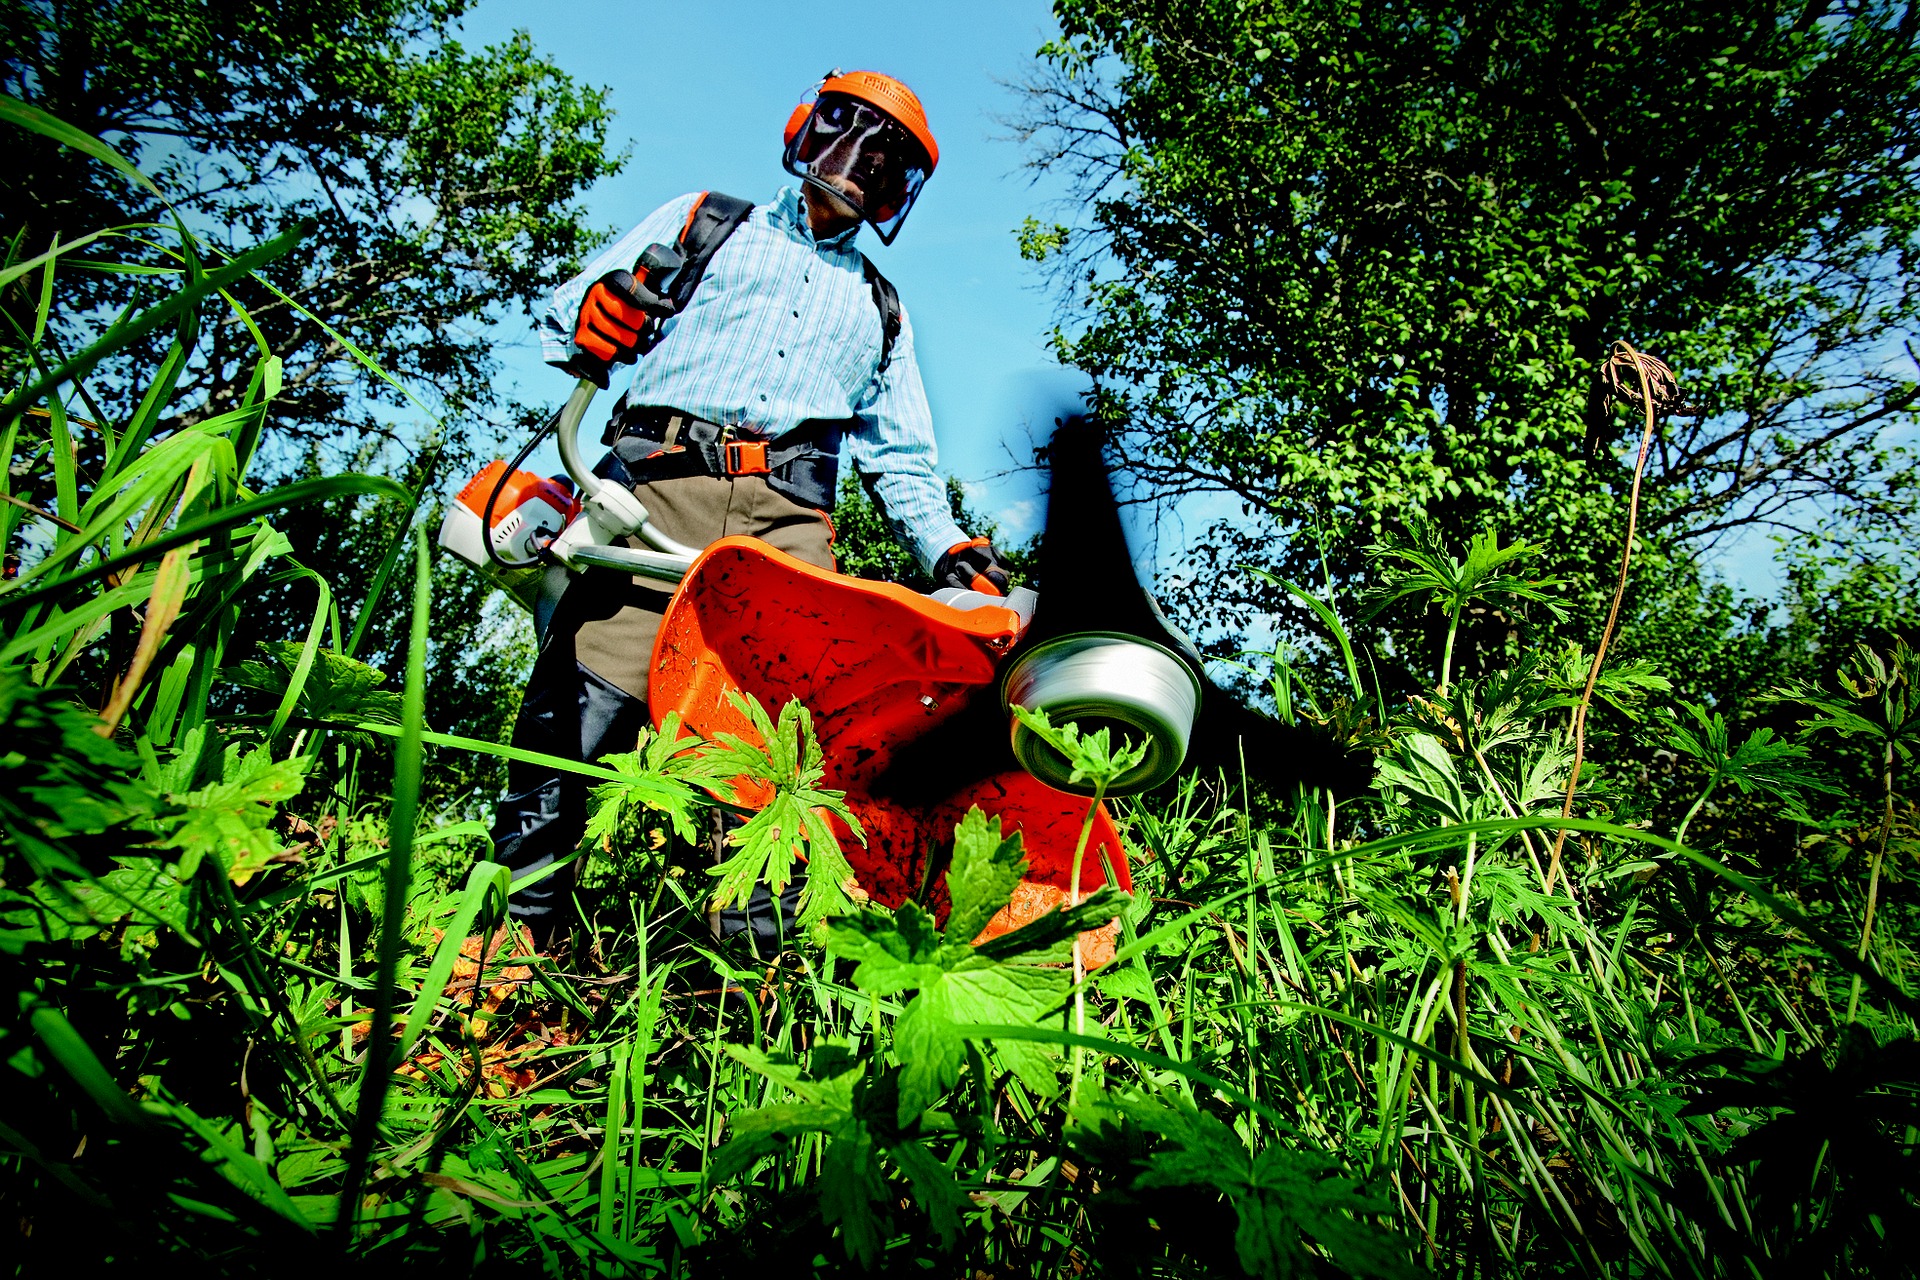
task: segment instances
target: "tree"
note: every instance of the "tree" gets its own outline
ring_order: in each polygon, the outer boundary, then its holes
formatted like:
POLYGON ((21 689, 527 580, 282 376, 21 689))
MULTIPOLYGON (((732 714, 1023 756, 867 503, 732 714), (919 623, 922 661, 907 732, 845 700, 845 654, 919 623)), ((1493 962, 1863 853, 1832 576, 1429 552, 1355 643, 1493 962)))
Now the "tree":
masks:
MULTIPOLYGON (((831 516, 835 534, 833 549, 840 572, 856 577, 902 584, 916 591, 932 591, 936 585, 915 557, 890 531, 882 508, 855 476, 842 477, 831 516)), ((1000 527, 991 519, 970 509, 962 483, 950 476, 946 482, 951 511, 957 525, 994 543, 997 555, 1018 586, 1031 575, 1038 544, 1037 533, 1025 546, 1000 546, 1000 527)))
POLYGON ((1058 0, 1063 37, 1046 47, 1017 125, 1040 167, 1071 174, 1087 204, 1076 226, 1026 226, 1022 251, 1054 265, 1078 330, 1057 336, 1062 358, 1097 378, 1122 467, 1155 498, 1225 492, 1253 515, 1216 526, 1186 603, 1215 625, 1282 610, 1284 598, 1230 571, 1243 561, 1350 591, 1369 544, 1420 515, 1458 546, 1488 526, 1545 543, 1597 606, 1610 586, 1637 432, 1618 434, 1593 393, 1592 370, 1618 336, 1667 358, 1701 414, 1663 425, 1649 462, 1640 581, 1700 577, 1700 553, 1733 528, 1795 530, 1842 513, 1856 531, 1911 547, 1914 459, 1896 443, 1920 407, 1912 340, 1919 323, 1920 14, 1897 3, 1560 2, 1520 6, 1342 0, 1058 0))
MULTIPOLYGON (((502 410, 485 321, 531 305, 593 245, 578 195, 623 159, 607 152, 605 91, 585 88, 536 53, 525 35, 474 53, 452 35, 467 0, 0 0, 0 89, 112 143, 144 166, 202 242, 235 253, 304 223, 302 246, 266 270, 273 287, 242 290, 259 337, 231 317, 202 332, 181 381, 177 424, 212 417, 237 401, 263 342, 285 362, 285 382, 265 461, 287 472, 307 448, 324 447, 330 467, 372 435, 418 444, 421 429, 400 390, 362 370, 347 344, 362 348, 468 436, 486 415, 502 410)), ((170 217, 152 193, 44 138, 14 139, 0 183, 0 234, 23 258, 94 231, 170 217)), ((125 303, 125 276, 65 270, 54 281, 68 341, 125 303)), ((98 241, 91 257, 146 266, 167 262, 146 237, 98 241)), ((106 370, 82 389, 108 417, 127 392, 106 370)), ((28 281, 4 302, 7 314, 24 330, 38 299, 28 281)), ((150 368, 155 352, 131 351, 128 362, 150 368)))
MULTIPOLYGON (((584 87, 535 52, 526 36, 473 52, 453 38, 465 0, 119 0, 118 4, 0 0, 0 89, 107 141, 141 164, 165 199, 50 139, 8 128, 9 164, 0 175, 0 235, 20 259, 108 227, 130 232, 94 242, 77 255, 113 267, 178 267, 177 238, 129 225, 180 217, 201 244, 230 255, 302 226, 301 246, 234 290, 259 334, 223 305, 204 309, 157 434, 215 416, 237 402, 264 348, 284 362, 284 381, 250 484, 351 470, 384 470, 428 496, 420 513, 354 497, 280 513, 275 523, 353 617, 390 546, 411 520, 436 518, 433 500, 523 412, 494 390, 489 322, 536 304, 595 244, 578 197, 622 161, 608 152, 606 91, 584 87), (369 372, 352 347, 376 360, 393 381, 369 372)), ((427 703, 434 727, 485 737, 504 736, 529 657, 531 630, 471 575, 442 565, 435 574, 436 627, 427 703)), ((75 270, 69 257, 54 275, 49 342, 31 342, 41 276, 19 280, 0 301, 0 362, 22 367, 33 349, 80 349, 122 308, 152 306, 172 280, 100 270, 75 270)), ((79 384, 74 416, 122 427, 176 332, 126 349, 79 384)), ((303 579, 253 595, 236 626, 229 663, 256 656, 255 642, 304 637, 316 603, 313 584, 303 579)), ((404 569, 372 607, 357 656, 397 670, 407 634, 404 569)), ((432 802, 474 804, 467 792, 491 780, 486 765, 439 777, 432 802)), ((100 474, 105 436, 95 427, 81 437, 81 487, 100 474)), ((27 478, 22 496, 50 508, 55 497, 47 468, 27 478)))

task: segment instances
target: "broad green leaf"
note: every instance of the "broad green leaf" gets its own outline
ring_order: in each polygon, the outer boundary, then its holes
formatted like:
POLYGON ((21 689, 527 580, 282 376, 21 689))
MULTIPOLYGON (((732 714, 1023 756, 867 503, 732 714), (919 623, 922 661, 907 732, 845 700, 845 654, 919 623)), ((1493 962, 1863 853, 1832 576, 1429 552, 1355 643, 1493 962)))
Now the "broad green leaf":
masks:
POLYGON ((827 936, 828 953, 858 964, 852 979, 861 989, 880 996, 924 986, 945 972, 942 962, 945 943, 930 914, 910 899, 890 916, 875 912, 858 913, 831 922, 827 936))
POLYGON ((203 858, 213 857, 233 882, 241 885, 265 867, 283 845, 269 826, 283 804, 299 793, 312 759, 304 757, 276 762, 265 747, 250 751, 236 743, 225 752, 221 780, 200 789, 172 797, 183 811, 164 831, 159 845, 179 851, 177 876, 183 880, 191 879, 203 858))
POLYGON ((1060 754, 1070 764, 1069 782, 1092 786, 1098 795, 1144 760, 1149 748, 1147 740, 1112 742, 1112 730, 1105 725, 1091 733, 1083 733, 1077 723, 1069 721, 1055 726, 1043 710, 1017 706, 1012 709, 1016 719, 1060 754))
MULTIPOLYGON (((315 652, 294 706, 298 717, 334 731, 344 743, 366 746, 372 739, 367 733, 354 731, 358 723, 398 724, 402 697, 396 692, 378 688, 387 678, 380 670, 323 647, 315 652)), ((261 655, 223 673, 228 683, 267 694, 277 700, 286 694, 299 669, 304 646, 295 642, 261 642, 261 655)))
POLYGON ((1374 784, 1377 790, 1399 790, 1418 806, 1437 811, 1443 817, 1454 822, 1466 821, 1472 806, 1460 778, 1455 757, 1449 753, 1439 739, 1428 733, 1412 732, 1401 737, 1392 754, 1381 760, 1374 784))
POLYGON ((884 1243, 882 1226, 873 1206, 886 1198, 887 1188, 872 1135, 863 1125, 829 1143, 821 1159, 818 1189, 823 1220, 839 1227, 848 1255, 870 1269, 877 1260, 884 1243))
POLYGON ((972 941, 994 915, 1006 907, 1029 866, 1021 851, 1022 837, 1018 829, 1004 836, 1000 818, 990 818, 977 806, 971 807, 955 831, 954 853, 946 878, 951 905, 944 931, 959 941, 972 941))
POLYGON ((712 901, 722 908, 746 901, 756 884, 768 883, 777 895, 791 881, 793 865, 804 855, 808 865, 807 883, 801 893, 798 932, 810 933, 821 921, 851 911, 854 875, 833 831, 829 815, 842 821, 858 840, 865 838, 858 820, 845 805, 844 793, 820 787, 826 771, 808 710, 796 699, 788 700, 775 723, 755 698, 730 692, 731 703, 750 721, 759 743, 731 733, 717 733, 715 744, 705 752, 702 767, 715 779, 742 777, 771 786, 774 798, 728 835, 728 844, 738 851, 709 873, 718 879, 712 901))
MULTIPOLYGON (((902 1067, 900 1082, 900 1123, 905 1124, 936 1102, 958 1080, 966 1043, 955 1028, 970 1024, 1033 1024, 1061 1005, 1070 988, 1071 971, 1063 966, 1041 966, 1001 962, 976 954, 959 960, 933 981, 926 983, 894 1024, 894 1048, 902 1067)), ((1030 1043, 996 1044, 996 1052, 1030 1090, 1048 1098, 1058 1092, 1057 1053, 1052 1047, 1030 1043)))

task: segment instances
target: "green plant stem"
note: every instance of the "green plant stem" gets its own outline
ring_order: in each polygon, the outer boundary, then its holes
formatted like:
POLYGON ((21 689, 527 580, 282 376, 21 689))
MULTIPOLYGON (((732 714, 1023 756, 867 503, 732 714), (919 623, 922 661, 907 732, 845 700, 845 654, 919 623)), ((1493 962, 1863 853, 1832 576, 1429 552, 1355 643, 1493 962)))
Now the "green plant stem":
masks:
POLYGON ((418 481, 410 494, 396 495, 394 509, 399 518, 399 525, 358 609, 350 634, 340 650, 349 658, 355 655, 385 591, 386 585, 404 550, 407 530, 431 481, 441 451, 436 448, 429 452, 421 467, 418 481))
POLYGON ((620 1204, 619 1189, 621 1166, 621 1137, 625 1124, 625 1106, 628 1083, 626 1055, 621 1052, 627 1048, 624 1043, 614 1050, 616 1057, 609 1074, 604 1116, 600 1162, 596 1230, 603 1235, 614 1236, 620 1204))
POLYGON ((710 1191, 709 1170, 715 1145, 714 1118, 720 1062, 723 1056, 719 1047, 724 1024, 724 1010, 729 988, 729 977, 723 972, 718 974, 719 989, 715 1005, 715 1015, 712 1037, 708 1047, 708 1080, 701 1133, 701 1173, 703 1199, 710 1191))
MULTIPOLYGON (((1497 779, 1479 748, 1474 747, 1471 753, 1490 789, 1509 818, 1517 820, 1522 816, 1497 779)), ((1544 885, 1545 872, 1529 834, 1524 828, 1517 833, 1536 876, 1540 877, 1544 885)), ((1575 910, 1577 916, 1577 903, 1575 910)))
POLYGON ((345 1120, 346 1115, 300 1030, 299 1020, 287 1004, 284 992, 259 965, 254 944, 247 938, 231 882, 215 860, 209 859, 202 863, 202 880, 209 885, 227 926, 234 938, 237 958, 251 987, 265 1003, 271 1018, 276 1018, 287 1028, 295 1055, 311 1078, 318 1095, 336 1119, 345 1120))
MULTIPOLYGON (((1857 958, 1863 962, 1867 960, 1877 902, 1879 881, 1894 819, 1894 792, 1893 788, 1894 746, 1890 738, 1884 750, 1882 775, 1884 804, 1883 819, 1875 853, 1871 863, 1869 885, 1857 958)), ((1846 1021, 1850 1024, 1856 1020, 1863 978, 1856 972, 1852 980, 1846 1021)))
POLYGON ((1766 1049, 1761 1038, 1723 965, 1710 949, 1702 945, 1702 951, 1729 997, 1748 1036, 1750 1044, 1756 1053, 1765 1053, 1766 1049))
MULTIPOLYGON (((1097 782, 1079 833, 1071 865, 1069 908, 1078 907, 1081 895, 1081 878, 1085 854, 1095 817, 1101 803, 1104 784, 1103 780, 1097 782)), ((1080 938, 1077 934, 1073 941, 1074 1032, 1078 1035, 1085 1035, 1085 961, 1080 938)), ((1075 1045, 1072 1059, 1069 1101, 1076 1101, 1084 1064, 1084 1048, 1075 1045)))
POLYGON ((1686 832, 1691 822, 1704 805, 1717 785, 1717 779, 1708 784, 1685 814, 1676 831, 1674 838, 1676 843, 1684 844, 1686 832))
POLYGON ((68 532, 77 533, 84 532, 81 528, 67 520, 10 494, 0 493, 0 499, 33 515, 49 522, 68 532))
POLYGON ((372 1014, 359 1101, 353 1128, 347 1172, 335 1223, 335 1232, 344 1246, 352 1240, 366 1168, 380 1125, 385 1097, 396 1064, 391 1061, 392 1023, 399 960, 424 757, 423 724, 426 638, 431 607, 430 560, 423 530, 415 536, 415 584, 402 716, 403 730, 395 755, 395 780, 384 881, 384 900, 372 1014))

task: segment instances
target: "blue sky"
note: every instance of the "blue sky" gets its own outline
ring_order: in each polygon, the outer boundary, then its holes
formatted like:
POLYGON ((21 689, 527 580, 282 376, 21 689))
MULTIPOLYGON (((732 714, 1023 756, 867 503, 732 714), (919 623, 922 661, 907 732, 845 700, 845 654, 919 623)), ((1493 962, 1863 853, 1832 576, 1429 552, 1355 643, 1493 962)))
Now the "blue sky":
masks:
MULTIPOLYGON (((1039 511, 1031 476, 992 477, 1028 455, 1026 421, 1050 421, 1050 410, 1075 383, 1046 351, 1055 302, 1016 251, 1013 231, 1028 214, 1042 215, 1058 188, 1031 186, 1020 149, 993 118, 1012 109, 1015 96, 999 82, 1025 76, 1040 45, 1058 31, 1043 0, 986 0, 965 4, 894 3, 809 6, 752 2, 671 5, 588 0, 533 5, 522 0, 482 0, 462 23, 464 42, 492 44, 521 28, 569 74, 612 91, 614 145, 632 147, 624 172, 595 186, 586 201, 592 223, 623 230, 672 196, 708 188, 763 201, 788 179, 780 166, 780 132, 792 107, 827 69, 871 68, 897 75, 920 95, 942 152, 938 168, 893 247, 864 232, 861 245, 897 286, 914 323, 921 364, 935 418, 942 468, 966 480, 982 505, 1020 538, 1033 530, 1039 511)), ((563 376, 542 366, 525 323, 503 326, 500 352, 528 400, 559 399, 568 388, 563 376)))

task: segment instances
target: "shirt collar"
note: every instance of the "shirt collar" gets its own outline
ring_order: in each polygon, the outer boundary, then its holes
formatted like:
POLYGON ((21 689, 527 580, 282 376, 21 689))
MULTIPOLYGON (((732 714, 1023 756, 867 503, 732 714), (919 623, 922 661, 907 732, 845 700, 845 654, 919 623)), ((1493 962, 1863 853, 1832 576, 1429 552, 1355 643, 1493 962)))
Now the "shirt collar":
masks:
POLYGON ((800 189, 787 185, 780 190, 771 207, 771 213, 775 221, 788 229, 804 242, 832 249, 851 249, 861 224, 857 222, 847 230, 825 240, 815 241, 805 210, 804 199, 800 189))

